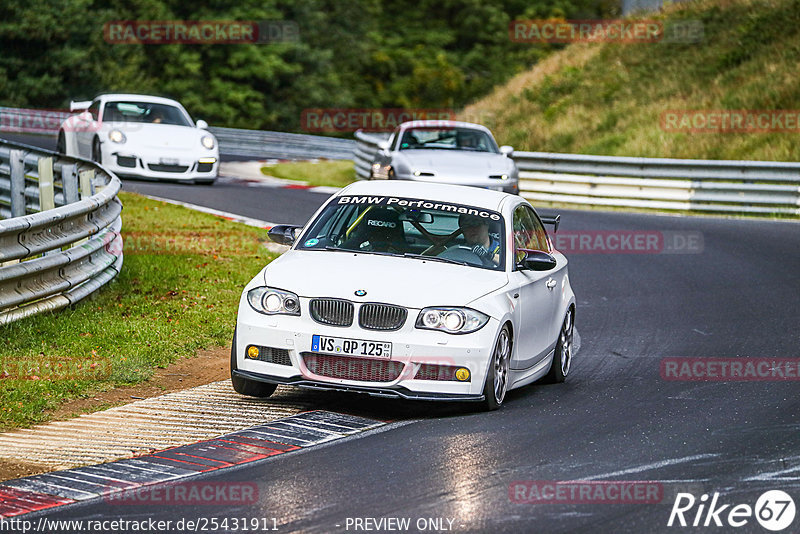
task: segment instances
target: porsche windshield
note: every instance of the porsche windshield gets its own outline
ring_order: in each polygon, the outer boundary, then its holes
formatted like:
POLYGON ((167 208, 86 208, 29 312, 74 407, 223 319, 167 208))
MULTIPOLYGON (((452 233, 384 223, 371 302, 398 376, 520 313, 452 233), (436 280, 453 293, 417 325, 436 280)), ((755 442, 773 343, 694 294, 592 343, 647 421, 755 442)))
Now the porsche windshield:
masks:
POLYGON ((408 128, 403 132, 399 147, 400 150, 424 149, 440 149, 500 153, 493 139, 485 132, 477 129, 458 127, 448 127, 446 128, 408 128))
POLYGON ((504 223, 502 216, 497 212, 476 207, 438 201, 399 197, 341 196, 325 208, 302 237, 297 248, 301 250, 342 251, 389 255, 454 263, 495 270, 503 270, 505 254, 503 245, 504 223))
POLYGON ((107 122, 129 122, 174 125, 185 126, 192 126, 180 109, 174 106, 158 103, 136 102, 123 102, 117 101, 105 103, 103 120, 107 122))

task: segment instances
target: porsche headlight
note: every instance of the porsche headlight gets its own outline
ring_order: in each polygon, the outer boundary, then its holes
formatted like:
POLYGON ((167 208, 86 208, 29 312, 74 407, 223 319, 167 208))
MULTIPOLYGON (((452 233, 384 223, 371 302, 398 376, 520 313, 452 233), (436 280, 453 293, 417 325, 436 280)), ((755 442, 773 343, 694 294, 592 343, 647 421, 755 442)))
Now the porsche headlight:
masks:
POLYGON ((435 330, 440 330, 452 334, 464 334, 474 332, 480 329, 488 322, 489 318, 487 315, 469 308, 457 307, 432 307, 421 310, 416 323, 416 328, 435 330))
POLYGON ((210 150, 214 148, 215 144, 215 141, 213 136, 208 135, 204 135, 201 139, 201 144, 206 148, 210 150))
POLYGON ((247 297, 248 302, 253 309, 258 312, 263 314, 272 315, 282 314, 287 315, 300 315, 300 304, 299 297, 295 294, 291 292, 268 287, 261 286, 252 289, 248 292, 247 297))
POLYGON ((126 137, 123 132, 117 129, 109 131, 108 137, 111 141, 115 143, 122 144, 126 142, 126 137))

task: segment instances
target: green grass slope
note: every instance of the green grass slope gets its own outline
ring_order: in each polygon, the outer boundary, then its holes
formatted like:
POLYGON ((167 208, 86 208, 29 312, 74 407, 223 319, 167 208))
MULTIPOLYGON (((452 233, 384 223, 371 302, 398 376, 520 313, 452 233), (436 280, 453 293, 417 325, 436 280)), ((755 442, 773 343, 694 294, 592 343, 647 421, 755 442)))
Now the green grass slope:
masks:
POLYGON ((701 20, 705 34, 701 43, 598 43, 570 45, 464 110, 465 117, 484 117, 501 143, 513 145, 517 150, 650 157, 800 161, 799 127, 792 133, 712 133, 670 132, 661 127, 662 113, 673 110, 800 110, 800 0, 700 0, 672 5, 661 13, 644 16, 666 21, 701 20))

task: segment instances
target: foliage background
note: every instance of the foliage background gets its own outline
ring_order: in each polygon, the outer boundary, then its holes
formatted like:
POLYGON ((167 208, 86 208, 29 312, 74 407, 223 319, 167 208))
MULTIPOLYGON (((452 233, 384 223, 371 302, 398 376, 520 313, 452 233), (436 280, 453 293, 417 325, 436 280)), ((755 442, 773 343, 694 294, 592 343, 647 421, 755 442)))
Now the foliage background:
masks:
POLYGON ((193 116, 203 118, 217 126, 300 131, 300 113, 305 108, 359 108, 388 107, 459 108, 545 57, 550 47, 510 42, 507 25, 514 19, 551 17, 588 18, 614 14, 618 2, 607 0, 301 0, 213 0, 201 2, 182 0, 32 0, 24 2, 3 1, 0 10, 0 106, 66 108, 71 100, 91 99, 100 92, 127 92, 159 94, 180 100, 193 116), (111 44, 104 40, 103 25, 112 20, 184 20, 295 21, 301 34, 298 42, 264 44, 171 45, 111 44))

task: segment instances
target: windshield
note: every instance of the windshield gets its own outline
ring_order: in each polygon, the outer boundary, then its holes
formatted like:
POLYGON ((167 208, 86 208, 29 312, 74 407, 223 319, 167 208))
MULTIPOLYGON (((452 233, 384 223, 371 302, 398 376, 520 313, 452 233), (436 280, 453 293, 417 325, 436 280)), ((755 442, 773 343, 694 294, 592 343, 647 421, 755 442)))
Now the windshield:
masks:
POLYGON ((439 149, 469 151, 499 153, 497 146, 491 136, 481 130, 459 127, 446 127, 444 128, 409 128, 403 132, 399 148, 401 150, 424 149, 439 149))
POLYGON ((185 126, 192 126, 185 115, 179 108, 169 105, 157 103, 135 102, 109 102, 105 104, 104 110, 103 121, 108 122, 119 122, 163 124, 185 126))
POLYGON ((495 270, 504 270, 505 249, 502 245, 505 225, 502 216, 497 212, 476 207, 423 199, 399 197, 341 196, 325 208, 302 237, 297 248, 303 250, 338 251, 350 251, 358 253, 393 255, 416 259, 430 259, 495 270))

